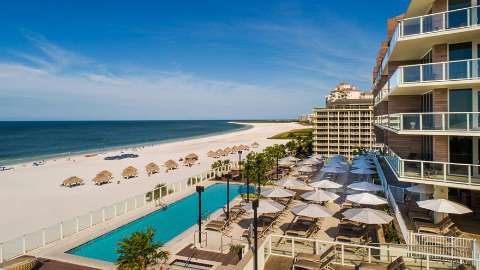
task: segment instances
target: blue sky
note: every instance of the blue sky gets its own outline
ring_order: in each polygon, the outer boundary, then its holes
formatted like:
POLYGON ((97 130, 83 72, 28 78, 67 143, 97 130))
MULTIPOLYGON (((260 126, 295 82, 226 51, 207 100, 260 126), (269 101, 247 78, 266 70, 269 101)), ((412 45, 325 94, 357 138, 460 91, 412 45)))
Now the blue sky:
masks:
POLYGON ((408 5, 408 0, 328 1, 83 1, 47 1, 5 1, 0 7, 0 120, 82 120, 105 119, 197 119, 296 118, 299 114, 309 112, 313 106, 323 105, 325 95, 340 81, 352 82, 363 89, 370 89, 372 68, 379 44, 385 37, 387 18, 402 13, 408 5))

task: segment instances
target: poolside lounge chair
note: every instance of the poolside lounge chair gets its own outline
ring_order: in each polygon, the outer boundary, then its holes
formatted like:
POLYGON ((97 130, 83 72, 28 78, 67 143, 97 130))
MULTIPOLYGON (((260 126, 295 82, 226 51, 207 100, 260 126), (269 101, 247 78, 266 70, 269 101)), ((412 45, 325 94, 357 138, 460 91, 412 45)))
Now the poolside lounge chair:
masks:
POLYGON ((362 263, 355 268, 358 270, 402 270, 406 269, 405 263, 402 256, 400 256, 389 264, 383 263, 362 263))
POLYGON ((475 269, 474 266, 473 266, 469 264, 462 264, 458 265, 455 269, 456 270, 473 270, 475 269))
POLYGON ((11 263, 7 263, 0 269, 11 270, 31 270, 36 268, 41 262, 36 258, 31 257, 28 257, 21 259, 19 261, 15 261, 11 263))
POLYGON ((225 230, 228 228, 229 224, 230 223, 223 221, 213 220, 211 221, 205 225, 205 229, 207 230, 218 231, 220 232, 225 230))
POLYGON ((448 217, 446 218, 445 218, 437 224, 420 222, 415 222, 415 226, 417 230, 417 232, 422 233, 427 233, 442 234, 448 231, 450 227, 454 226, 456 224, 448 217))
POLYGON ((299 269, 314 270, 318 269, 322 270, 326 269, 331 270, 335 269, 331 267, 331 265, 335 259, 335 256, 332 256, 321 262, 306 260, 294 260, 293 264, 292 269, 299 269))

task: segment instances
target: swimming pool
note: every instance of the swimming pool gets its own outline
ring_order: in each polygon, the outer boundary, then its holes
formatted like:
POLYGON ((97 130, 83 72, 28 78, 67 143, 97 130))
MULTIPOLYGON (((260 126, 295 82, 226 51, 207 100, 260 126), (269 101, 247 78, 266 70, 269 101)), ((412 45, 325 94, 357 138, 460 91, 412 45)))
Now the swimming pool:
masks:
MULTIPOLYGON (((112 231, 66 252, 67 253, 80 256, 112 262, 116 262, 118 255, 116 252, 117 248, 117 243, 134 232, 151 227, 155 228, 155 240, 165 243, 182 233, 192 226, 197 223, 198 215, 198 194, 194 193, 174 203, 163 209, 160 209, 112 231)), ((226 184, 215 184, 206 188, 202 195, 202 217, 206 217, 226 205, 226 184)), ((247 188, 240 185, 230 184, 230 200, 232 200, 247 188)))

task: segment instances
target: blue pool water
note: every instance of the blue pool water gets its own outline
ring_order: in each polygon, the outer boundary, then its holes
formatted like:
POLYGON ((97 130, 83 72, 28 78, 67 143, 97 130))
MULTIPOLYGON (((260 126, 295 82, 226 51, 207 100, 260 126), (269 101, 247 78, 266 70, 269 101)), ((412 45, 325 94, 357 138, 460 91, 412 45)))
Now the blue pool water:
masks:
MULTIPOLYGON (((96 259, 112 262, 116 262, 118 255, 116 252, 117 248, 117 243, 134 232, 152 227, 155 229, 155 240, 165 243, 172 239, 197 223, 198 215, 198 195, 195 193, 172 204, 164 209, 158 210, 108 233, 66 252, 71 254, 96 259)), ((206 217, 226 205, 226 184, 215 184, 205 189, 202 195, 202 217, 206 217)), ((240 194, 246 188, 239 185, 230 185, 230 200, 232 200, 240 194)))

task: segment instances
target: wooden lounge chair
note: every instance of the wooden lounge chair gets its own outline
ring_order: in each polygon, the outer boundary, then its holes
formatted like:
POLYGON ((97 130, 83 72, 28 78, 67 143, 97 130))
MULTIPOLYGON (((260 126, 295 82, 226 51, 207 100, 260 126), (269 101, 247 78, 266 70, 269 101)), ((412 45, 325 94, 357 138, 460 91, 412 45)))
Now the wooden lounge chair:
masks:
POLYGON ((418 222, 416 222, 415 225, 417 232, 421 233, 425 233, 442 234, 446 232, 450 229, 450 227, 455 225, 453 221, 449 218, 447 217, 437 224, 418 222))
POLYGON ((335 259, 335 256, 332 256, 321 262, 306 260, 294 260, 293 264, 292 269, 298 269, 315 270, 319 269, 322 270, 326 269, 331 270, 335 269, 331 267, 331 265, 335 259))
POLYGON ((205 228, 206 230, 219 231, 223 231, 228 227, 229 223, 224 221, 220 221, 214 220, 206 224, 205 228))
POLYGON ((389 264, 385 263, 362 263, 355 268, 358 270, 402 270, 406 269, 405 263, 402 256, 400 256, 389 264))
POLYGON ((23 259, 21 259, 12 263, 7 263, 0 269, 11 270, 31 270, 36 268, 41 262, 35 258, 31 257, 27 257, 23 259))

